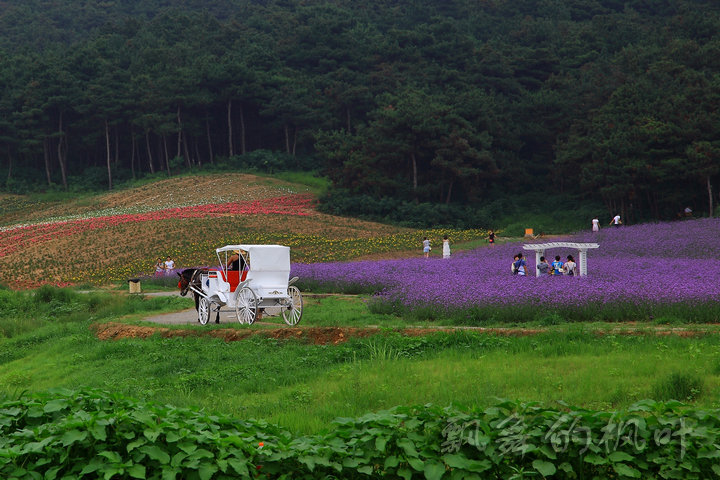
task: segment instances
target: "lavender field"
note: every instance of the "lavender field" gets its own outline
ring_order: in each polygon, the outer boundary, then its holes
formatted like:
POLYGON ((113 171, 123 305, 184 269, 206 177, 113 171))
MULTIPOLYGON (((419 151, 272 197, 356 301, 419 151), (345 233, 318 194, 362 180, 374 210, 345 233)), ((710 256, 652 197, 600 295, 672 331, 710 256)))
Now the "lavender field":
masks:
MULTIPOLYGON (((598 233, 586 232, 551 241, 597 242, 601 248, 588 251, 588 277, 522 277, 511 275, 509 266, 515 253, 522 251, 522 243, 498 245, 457 253, 449 259, 421 257, 395 260, 305 264, 294 264, 292 273, 307 282, 329 285, 334 289, 375 291, 374 305, 425 318, 451 318, 467 324, 496 319, 520 321, 544 318, 549 314, 556 314, 569 320, 650 320, 717 321, 720 296, 720 219, 701 219, 669 223, 647 224, 603 229, 598 233)), ((548 259, 558 254, 564 260, 568 254, 577 255, 575 250, 556 249, 545 252, 548 259)), ((528 256, 529 270, 535 272, 535 252, 523 252, 528 256)))

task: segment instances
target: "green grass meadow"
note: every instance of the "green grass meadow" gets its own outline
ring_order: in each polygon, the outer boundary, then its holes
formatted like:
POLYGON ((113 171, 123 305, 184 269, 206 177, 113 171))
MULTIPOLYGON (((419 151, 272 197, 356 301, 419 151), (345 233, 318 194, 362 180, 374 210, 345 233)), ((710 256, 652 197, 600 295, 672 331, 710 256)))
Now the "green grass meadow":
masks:
MULTIPOLYGON (((188 300, 175 297, 138 297, 106 293, 89 295, 46 287, 40 293, 0 292, 6 297, 0 320, 0 395, 10 396, 56 388, 100 388, 139 399, 230 414, 241 419, 264 419, 298 433, 315 433, 326 429, 335 417, 351 417, 399 405, 433 404, 474 407, 494 404, 501 398, 556 405, 558 401, 593 409, 616 409, 648 397, 663 400, 672 398, 705 406, 717 406, 720 389, 720 335, 710 333, 690 338, 644 334, 597 334, 596 326, 576 325, 551 326, 543 333, 523 337, 463 330, 418 337, 402 336, 393 329, 403 324, 400 318, 369 313, 361 298, 321 298, 308 301, 305 314, 309 324, 354 326, 381 325, 381 334, 365 338, 353 338, 338 345, 313 345, 294 340, 277 340, 256 336, 235 343, 207 337, 98 340, 90 326, 95 322, 124 320, 136 323, 143 316, 188 307, 188 300)), ((220 327, 248 328, 229 324, 220 327)))

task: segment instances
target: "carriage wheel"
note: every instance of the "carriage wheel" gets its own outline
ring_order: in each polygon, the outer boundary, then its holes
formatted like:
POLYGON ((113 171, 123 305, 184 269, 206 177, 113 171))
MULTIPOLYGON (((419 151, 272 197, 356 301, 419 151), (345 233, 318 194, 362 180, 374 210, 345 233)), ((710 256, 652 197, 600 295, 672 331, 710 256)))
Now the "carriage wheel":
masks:
POLYGON ((207 298, 201 297, 198 304, 198 320, 201 325, 205 325, 208 323, 210 315, 211 305, 207 298))
POLYGON ((257 308, 258 302, 255 294, 249 287, 243 287, 236 295, 236 314, 239 323, 249 325, 253 324, 257 316, 257 308))
POLYGON ((283 310, 282 313, 283 318, 286 323, 291 326, 298 324, 302 317, 303 305, 302 295, 299 289, 293 285, 288 288, 288 295, 290 298, 290 305, 283 310))

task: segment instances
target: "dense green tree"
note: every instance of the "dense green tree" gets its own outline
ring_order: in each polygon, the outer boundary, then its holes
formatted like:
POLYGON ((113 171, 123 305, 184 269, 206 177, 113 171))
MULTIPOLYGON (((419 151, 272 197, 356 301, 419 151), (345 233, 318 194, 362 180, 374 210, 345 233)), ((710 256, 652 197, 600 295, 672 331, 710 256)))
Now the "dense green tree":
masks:
POLYGON ((686 204, 706 213, 714 212, 720 171, 717 149, 720 127, 720 4, 702 0, 528 0, 371 1, 359 3, 348 0, 158 0, 90 3, 80 1, 6 0, 0 20, 0 165, 7 173, 7 189, 77 187, 77 176, 102 177, 110 189, 116 181, 149 172, 196 168, 223 158, 242 165, 241 156, 256 149, 275 151, 285 169, 304 164, 324 171, 344 197, 373 198, 384 205, 409 202, 475 206, 529 192, 569 195, 586 202, 604 201, 610 214, 620 211, 628 219, 667 218, 686 204))

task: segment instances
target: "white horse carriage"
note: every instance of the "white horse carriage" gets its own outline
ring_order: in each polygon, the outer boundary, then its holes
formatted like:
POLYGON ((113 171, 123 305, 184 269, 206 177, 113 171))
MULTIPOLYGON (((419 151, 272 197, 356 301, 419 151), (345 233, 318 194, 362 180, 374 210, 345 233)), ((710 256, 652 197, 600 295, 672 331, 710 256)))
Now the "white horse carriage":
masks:
POLYGON ((179 274, 181 295, 185 295, 189 290, 194 293, 199 322, 204 325, 208 323, 212 311, 216 312, 216 323, 219 323, 219 315, 222 308, 234 309, 238 322, 249 325, 264 315, 276 315, 280 313, 287 324, 294 327, 301 319, 303 308, 302 296, 298 288, 292 285, 299 277, 289 279, 290 267, 290 247, 278 245, 227 245, 215 250, 220 264, 218 268, 202 269, 188 269, 179 274))

